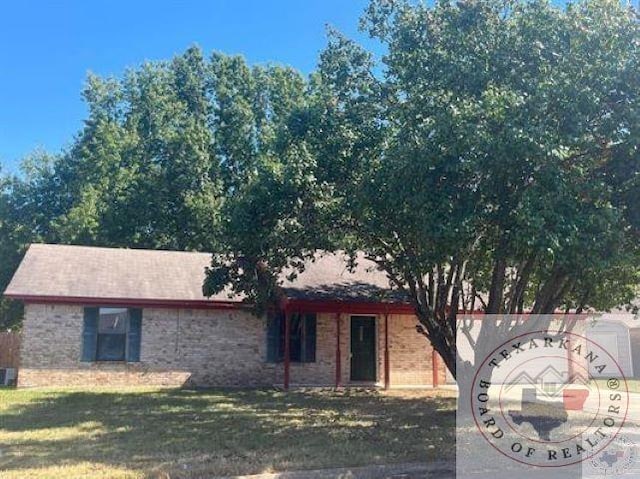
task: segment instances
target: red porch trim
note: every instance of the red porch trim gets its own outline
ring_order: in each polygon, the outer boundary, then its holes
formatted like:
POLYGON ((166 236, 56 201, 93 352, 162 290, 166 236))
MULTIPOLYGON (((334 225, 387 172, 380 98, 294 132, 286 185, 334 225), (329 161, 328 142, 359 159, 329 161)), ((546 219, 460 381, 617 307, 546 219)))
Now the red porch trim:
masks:
POLYGON ((388 313, 385 313, 384 318, 385 327, 384 346, 384 385, 385 389, 389 389, 390 385, 390 374, 389 351, 389 322, 388 313))
POLYGON ((336 318, 336 358, 335 383, 335 387, 338 388, 341 386, 341 338, 341 314, 337 312, 335 316, 336 318))
POLYGON ((285 314, 285 329, 284 362, 284 389, 287 390, 289 389, 290 377, 290 337, 291 323, 290 319, 291 313, 287 311, 285 314))
POLYGON ((333 300, 317 300, 285 299, 282 307, 294 309, 301 312, 336 313, 370 314, 374 315, 387 313, 392 314, 415 314, 415 310, 410 304, 400 303, 370 302, 341 301, 333 300))
POLYGON ((437 352, 434 347, 432 350, 432 384, 434 388, 438 387, 439 385, 439 378, 438 374, 439 364, 439 357, 437 352))

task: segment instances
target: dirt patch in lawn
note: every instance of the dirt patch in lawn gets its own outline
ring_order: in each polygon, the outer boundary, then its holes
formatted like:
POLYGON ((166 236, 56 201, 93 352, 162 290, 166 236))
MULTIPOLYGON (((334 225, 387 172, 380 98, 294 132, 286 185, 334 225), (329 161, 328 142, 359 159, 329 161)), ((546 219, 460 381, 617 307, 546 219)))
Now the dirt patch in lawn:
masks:
POLYGON ((381 393, 373 391, 349 390, 339 392, 311 390, 286 393, 274 390, 217 390, 201 391, 145 389, 118 390, 0 390, 0 478, 94 477, 98 478, 193 478, 211 475, 244 474, 276 471, 450 459, 454 457, 455 399, 452 392, 399 392, 381 393))

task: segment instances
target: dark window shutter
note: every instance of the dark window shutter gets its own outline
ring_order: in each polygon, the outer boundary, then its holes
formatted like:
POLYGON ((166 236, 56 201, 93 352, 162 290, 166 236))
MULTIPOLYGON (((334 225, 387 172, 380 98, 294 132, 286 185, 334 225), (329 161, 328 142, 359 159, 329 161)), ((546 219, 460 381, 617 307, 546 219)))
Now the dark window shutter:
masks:
POLYGON ((141 325, 142 327, 142 309, 133 308, 129 310, 129 327, 127 341, 127 362, 136 362, 140 361, 141 325))
POLYGON ((269 313, 267 317, 267 362, 276 362, 280 359, 281 327, 282 316, 277 313, 269 313))
POLYGON ((304 317, 304 339, 302 361, 305 362, 316 362, 316 314, 306 314, 304 317))
POLYGON ((82 352, 81 361, 88 362, 95 361, 96 357, 97 345, 98 319, 99 319, 99 308, 95 307, 86 307, 84 310, 83 335, 82 336, 82 352))

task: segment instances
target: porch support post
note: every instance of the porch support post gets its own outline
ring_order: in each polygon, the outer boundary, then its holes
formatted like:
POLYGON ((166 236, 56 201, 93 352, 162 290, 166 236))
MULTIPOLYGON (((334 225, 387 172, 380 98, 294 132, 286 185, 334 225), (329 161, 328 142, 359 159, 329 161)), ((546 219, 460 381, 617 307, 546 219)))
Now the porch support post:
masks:
POLYGON ((438 373, 439 365, 439 359, 438 354, 435 348, 432 348, 432 384, 434 388, 438 387, 439 383, 438 373))
POLYGON ((389 350, 389 322, 388 313, 385 313, 384 318, 385 329, 384 330, 384 385, 385 389, 389 389, 390 385, 390 373, 389 350))
POLYGON ((335 387, 338 388, 341 386, 341 317, 340 313, 336 313, 336 342, 335 375, 335 387))
POLYGON ((567 354, 566 352, 567 359, 567 363, 568 381, 573 381, 574 376, 573 363, 572 357, 571 350, 570 348, 567 348, 567 354))
POLYGON ((289 389, 290 377, 290 344, 291 314, 289 311, 285 311, 285 328, 284 361, 284 389, 285 391, 289 389))

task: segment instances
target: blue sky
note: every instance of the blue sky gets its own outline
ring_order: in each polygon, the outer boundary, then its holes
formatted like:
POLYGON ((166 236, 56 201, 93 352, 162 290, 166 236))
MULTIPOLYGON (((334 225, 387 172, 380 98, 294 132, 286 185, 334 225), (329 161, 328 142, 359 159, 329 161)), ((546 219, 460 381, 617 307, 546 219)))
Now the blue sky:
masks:
POLYGON ((325 24, 329 24, 365 44, 372 45, 357 29, 358 20, 366 5, 366 0, 275 0, 143 1, 135 0, 33 1, 4 1, 0 11, 0 162, 4 168, 15 171, 19 160, 34 149, 41 148, 54 152, 68 145, 81 126, 85 111, 80 95, 87 72, 91 71, 100 75, 121 75, 126 68, 135 66, 146 60, 167 59, 194 44, 200 45, 207 54, 214 50, 243 55, 252 63, 276 62, 291 65, 307 73, 315 66, 318 54, 326 42, 325 24))

